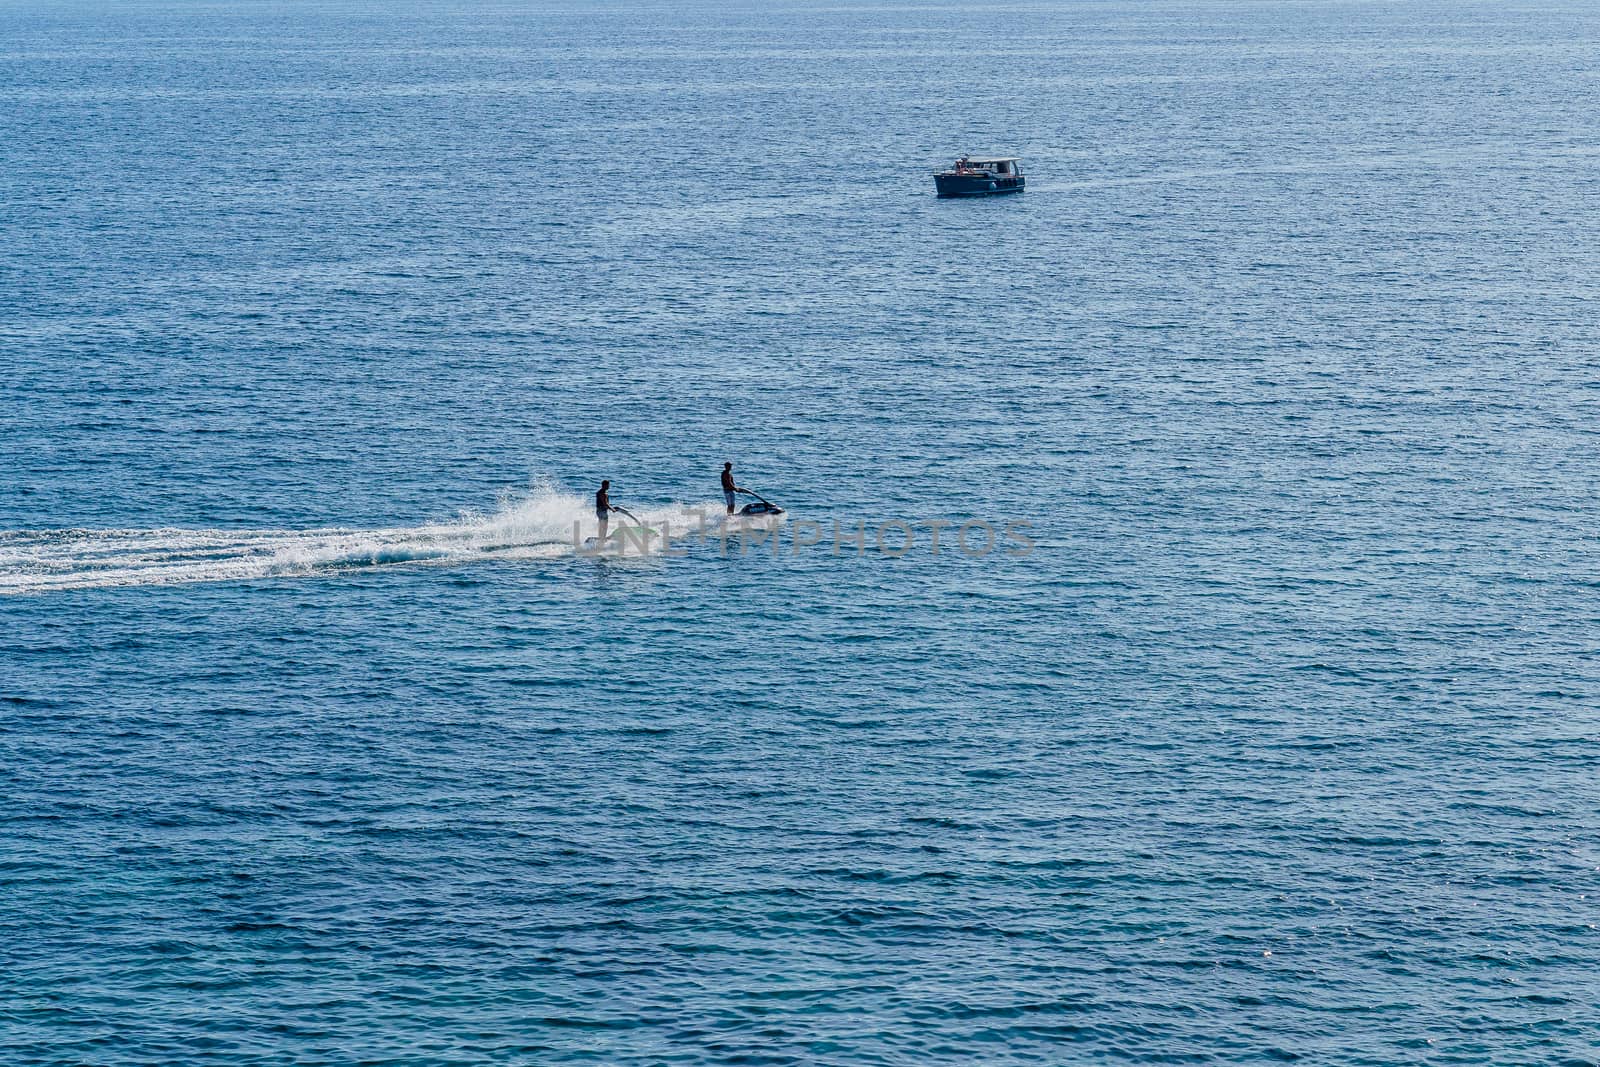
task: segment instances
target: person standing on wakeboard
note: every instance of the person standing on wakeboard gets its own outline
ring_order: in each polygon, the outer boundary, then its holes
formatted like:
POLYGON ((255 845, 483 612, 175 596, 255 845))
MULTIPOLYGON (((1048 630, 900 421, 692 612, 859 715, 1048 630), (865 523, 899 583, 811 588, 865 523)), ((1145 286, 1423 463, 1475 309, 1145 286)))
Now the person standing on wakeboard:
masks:
POLYGON ((610 484, 609 480, 603 480, 599 489, 595 495, 595 506, 598 523, 598 540, 603 542, 607 536, 611 506, 608 493, 610 484))
POLYGON ((725 499, 727 510, 727 514, 731 516, 735 513, 735 495, 743 490, 735 484, 732 472, 732 462, 725 462, 721 475, 721 484, 725 499))

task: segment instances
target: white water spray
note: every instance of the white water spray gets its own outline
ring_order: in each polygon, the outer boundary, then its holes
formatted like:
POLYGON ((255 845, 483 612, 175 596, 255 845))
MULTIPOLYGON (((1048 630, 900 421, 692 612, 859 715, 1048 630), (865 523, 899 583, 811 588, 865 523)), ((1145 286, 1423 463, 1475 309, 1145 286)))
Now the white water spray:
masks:
MULTIPOLYGON (((340 528, 301 530, 150 529, 70 529, 0 532, 0 595, 78 589, 303 576, 394 564, 419 563, 451 564, 484 559, 547 559, 573 555, 576 543, 598 532, 591 500, 544 486, 520 496, 507 496, 493 514, 465 514, 457 520, 410 527, 364 530, 340 528)), ((683 528, 712 506, 672 506, 656 509, 634 508, 646 522, 683 528)))

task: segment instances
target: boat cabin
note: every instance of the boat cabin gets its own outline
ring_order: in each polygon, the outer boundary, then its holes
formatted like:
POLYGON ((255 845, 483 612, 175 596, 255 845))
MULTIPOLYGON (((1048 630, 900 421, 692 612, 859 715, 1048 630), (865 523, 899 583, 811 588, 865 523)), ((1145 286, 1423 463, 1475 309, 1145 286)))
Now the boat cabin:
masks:
POLYGON ((1021 175, 1020 159, 1013 157, 1007 157, 987 159, 964 156, 956 161, 955 169, 959 172, 988 171, 997 175, 1021 175))

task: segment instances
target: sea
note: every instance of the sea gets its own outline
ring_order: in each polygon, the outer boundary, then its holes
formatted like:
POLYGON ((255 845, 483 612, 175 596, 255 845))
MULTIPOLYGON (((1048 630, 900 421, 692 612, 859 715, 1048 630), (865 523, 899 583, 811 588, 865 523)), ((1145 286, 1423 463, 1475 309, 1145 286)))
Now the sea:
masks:
POLYGON ((1457 0, 0 0, 0 1064, 24 1065, 537 1065, 1600 1064, 1600 5, 1457 0), (1021 157, 1024 195, 940 201, 931 173, 963 154, 1021 157), (774 519, 727 519, 717 475, 729 461, 739 485, 785 509, 774 519), (606 479, 627 537, 596 543, 593 492, 606 479))

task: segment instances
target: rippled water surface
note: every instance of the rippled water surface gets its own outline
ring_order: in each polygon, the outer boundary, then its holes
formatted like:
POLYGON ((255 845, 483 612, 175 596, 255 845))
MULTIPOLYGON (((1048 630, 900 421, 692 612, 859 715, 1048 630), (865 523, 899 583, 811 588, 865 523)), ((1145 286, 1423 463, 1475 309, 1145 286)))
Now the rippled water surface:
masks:
POLYGON ((1598 9, 1590 5, 1292 3, 735 4, 6 0, 0 6, 0 1053, 4 1064, 453 1064, 1594 1063, 1600 1060, 1600 594, 1593 501, 1600 482, 1598 9), (964 150, 1024 156, 1027 194, 985 202, 936 201, 928 171, 964 150), (583 552, 597 480, 670 542, 618 559, 583 552), (714 519, 720 463, 789 510, 775 530, 731 530, 714 519))

